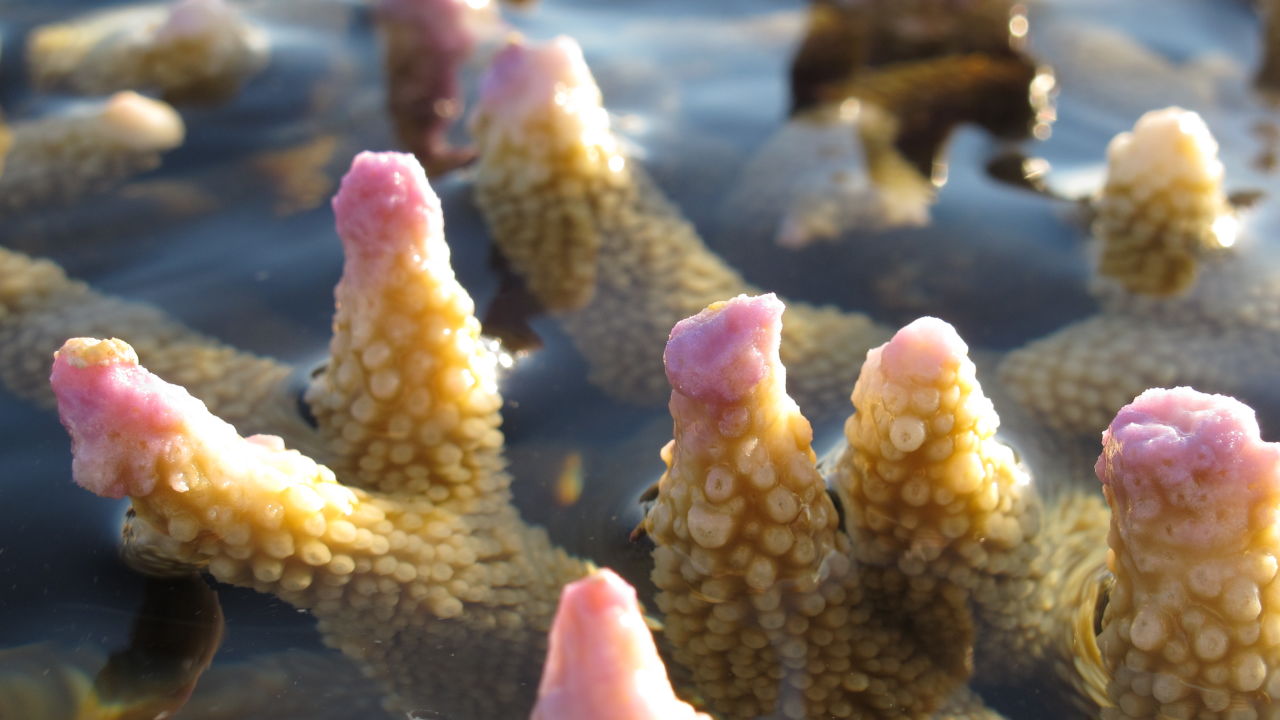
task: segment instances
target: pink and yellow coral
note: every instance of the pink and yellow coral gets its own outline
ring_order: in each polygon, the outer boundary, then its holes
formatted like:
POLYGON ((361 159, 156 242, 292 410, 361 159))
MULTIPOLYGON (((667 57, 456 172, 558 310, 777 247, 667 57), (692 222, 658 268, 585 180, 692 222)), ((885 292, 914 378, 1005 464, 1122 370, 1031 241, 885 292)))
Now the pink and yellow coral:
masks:
MULTIPOLYGON (((334 355, 337 378, 363 378, 364 353, 378 345, 397 349, 392 367, 429 368, 440 362, 454 381, 432 384, 431 376, 406 371, 404 393, 426 386, 432 403, 411 422, 420 431, 403 439, 413 457, 438 460, 423 480, 393 447, 386 461, 404 474, 387 471, 385 484, 362 479, 379 457, 376 445, 363 446, 363 425, 400 412, 396 393, 378 394, 392 409, 351 416, 317 412, 321 437, 331 431, 352 445, 337 444, 333 454, 352 484, 342 485, 333 472, 272 436, 243 437, 187 392, 147 372, 124 341, 72 339, 57 353, 52 380, 62 417, 74 441, 76 482, 100 494, 131 496, 139 527, 131 535, 156 553, 208 571, 217 579, 269 592, 316 615, 326 640, 363 664, 384 686, 387 707, 407 710, 425 704, 466 715, 502 715, 528 706, 556 596, 562 583, 586 572, 587 565, 551 545, 544 531, 524 525, 510 502, 509 480, 490 434, 496 431, 496 393, 476 398, 477 384, 464 381, 474 367, 492 367, 492 359, 466 335, 476 325, 469 299, 456 285, 439 234, 440 212, 421 169, 410 155, 361 155, 335 203, 354 268, 341 289, 334 355), (362 311, 396 295, 429 300, 427 318, 459 325, 424 334, 362 311), (435 672, 431 656, 446 646, 451 667, 489 673, 498 681, 493 692, 480 698, 435 672), (355 349, 343 340, 348 320, 365 345, 355 349), (482 432, 468 433, 467 408, 480 412, 482 432), (370 264, 386 263, 383 274, 361 274, 370 264), (487 461, 468 464, 474 453, 487 461), (399 188, 391 197, 377 190, 399 188)), ((359 383, 336 388, 356 394, 355 407, 364 389, 359 383)), ((329 381, 322 376, 319 393, 329 392, 329 381)))
MULTIPOLYGON (((667 391, 660 350, 672 325, 710 304, 740 294, 758 292, 704 244, 689 221, 662 195, 642 167, 628 159, 610 127, 598 87, 575 41, 563 37, 541 46, 514 41, 496 57, 471 124, 478 148, 476 197, 496 244, 542 304, 555 313, 591 367, 591 380, 612 394, 633 401, 657 404, 667 391)), ((792 372, 792 388, 802 405, 816 413, 831 411, 854 377, 851 361, 889 333, 865 315, 792 302, 779 353, 792 372)))
POLYGON ((1112 511, 1108 564, 1115 578, 1098 642, 1111 676, 1107 691, 1115 707, 1103 710, 1103 718, 1184 717, 1273 717, 1277 709, 1272 698, 1280 694, 1280 579, 1276 578, 1280 546, 1276 523, 1280 513, 1280 445, 1261 441, 1252 409, 1229 397, 1204 394, 1184 388, 1148 390, 1120 411, 1103 436, 1103 451, 1095 468, 1112 511))
POLYGON ((336 308, 329 363, 308 388, 306 398, 332 456, 335 470, 350 483, 389 492, 415 493, 467 513, 479 510, 473 504, 494 499, 505 502, 496 354, 482 341, 472 299, 453 277, 439 203, 420 165, 407 155, 362 153, 355 158, 333 202, 337 228, 344 244, 346 263, 335 293, 336 308))
POLYGON ((900 626, 886 620, 873 589, 865 588, 856 572, 849 538, 843 532, 811 447, 812 429, 784 388, 786 373, 778 357, 783 305, 768 295, 719 302, 674 326, 663 357, 673 389, 670 405, 676 438, 662 451, 668 468, 659 483, 657 499, 645 520, 645 529, 655 543, 653 578, 675 660, 686 668, 711 709, 725 717, 748 718, 777 713, 785 717, 926 717, 967 679, 967 666, 942 667, 900 626))

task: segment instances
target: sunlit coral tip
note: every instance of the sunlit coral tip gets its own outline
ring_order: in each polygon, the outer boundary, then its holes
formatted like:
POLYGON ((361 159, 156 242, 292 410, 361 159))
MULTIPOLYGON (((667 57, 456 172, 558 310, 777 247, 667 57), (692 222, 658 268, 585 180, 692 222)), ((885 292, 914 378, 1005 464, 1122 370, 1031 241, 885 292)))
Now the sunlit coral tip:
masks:
POLYGON ((1118 134, 1108 146, 1108 183, 1129 184, 1141 180, 1162 185, 1177 179, 1183 179, 1199 183, 1219 184, 1225 171, 1218 157, 1218 145, 1205 122, 1197 113, 1177 107, 1170 107, 1145 113, 1136 123, 1132 132, 1118 134))
POLYGON ((595 82, 585 61, 581 48, 575 40, 566 36, 560 36, 545 44, 532 46, 516 35, 496 56, 482 81, 480 100, 482 109, 521 118, 552 103, 563 104, 568 95, 581 88, 595 89, 595 82))
POLYGON ((704 402, 719 403, 740 402, 771 370, 780 368, 778 353, 784 305, 773 293, 759 296, 740 295, 728 301, 713 304, 696 315, 678 322, 671 331, 664 355, 667 377, 676 392, 704 402))
POLYGON ((968 347, 949 323, 934 317, 921 317, 901 329, 882 348, 882 368, 890 378, 905 382, 931 382, 967 356, 968 347))
POLYGON ((167 103, 140 95, 132 91, 122 91, 111 96, 102 110, 103 130, 114 141, 135 149, 146 150, 166 150, 178 146, 184 139, 185 127, 179 114, 167 103))
POLYGON ((442 219, 439 200, 428 182, 424 170, 412 154, 392 152, 366 152, 356 155, 332 202, 338 231, 344 242, 349 258, 395 250, 416 242, 433 229, 442 230, 442 219))
POLYGON ((1146 527, 1169 543, 1210 546, 1240 538, 1254 521, 1257 499, 1280 492, 1280 445, 1262 441, 1253 410, 1231 397, 1201 393, 1185 386, 1171 389, 1149 389, 1121 410, 1103 435, 1103 451, 1094 468, 1100 480, 1110 487, 1114 521, 1133 530, 1146 527))

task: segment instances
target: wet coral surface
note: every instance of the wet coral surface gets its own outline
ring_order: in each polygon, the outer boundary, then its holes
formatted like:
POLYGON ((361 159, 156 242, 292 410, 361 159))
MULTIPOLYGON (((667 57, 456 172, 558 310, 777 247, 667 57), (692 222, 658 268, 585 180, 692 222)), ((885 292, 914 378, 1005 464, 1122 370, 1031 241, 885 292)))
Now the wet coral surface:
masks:
MULTIPOLYGON (((1020 487, 1011 457, 1027 461, 1035 488, 1047 501, 1084 487, 1086 514, 1104 507, 1092 469, 1108 419, 1147 385, 1186 383, 1236 395, 1258 411, 1265 439, 1280 431, 1280 340, 1269 314, 1275 280, 1277 114, 1253 80, 1266 58, 1263 11, 1248 2, 1168 0, 1155 20, 1144 2, 905 3, 900 26, 882 18, 841 36, 842 6, 879 18, 892 3, 744 2, 594 3, 544 0, 477 20, 475 53, 440 90, 454 106, 430 111, 432 123, 485 103, 479 77, 510 24, 535 40, 568 33, 581 43, 622 152, 691 223, 687 229, 744 287, 778 292, 789 303, 832 304, 844 318, 864 313, 868 328, 837 377, 786 377, 812 428, 817 454, 839 444, 864 352, 923 314, 954 324, 1001 419, 1002 446, 974 452, 1020 487), (1219 146, 1223 187, 1208 206, 1217 213, 1230 201, 1244 259, 1173 273, 1216 282, 1167 302, 1101 285, 1094 275, 1098 205, 1083 201, 1105 185, 1108 143, 1146 112, 1174 105, 1198 112, 1219 146), (801 104, 790 63, 803 46, 826 72, 807 77, 801 104), (815 27, 861 51, 822 55, 815 27), (984 110, 1007 106, 1014 85, 1014 125, 993 121, 984 110), (944 131, 926 121, 945 114, 944 131)), ((563 551, 615 569, 637 588, 647 610, 661 616, 686 589, 669 567, 653 577, 652 541, 628 539, 649 508, 641 499, 667 468, 658 452, 673 436, 661 344, 677 316, 656 331, 657 386, 609 387, 597 356, 581 348, 569 307, 624 298, 589 298, 595 270, 570 269, 563 288, 522 277, 521 259, 499 256, 476 167, 463 166, 473 141, 463 123, 426 129, 421 144, 407 139, 384 80, 395 68, 373 7, 342 2, 274 3, 239 4, 271 49, 228 89, 165 96, 182 118, 181 140, 110 151, 78 171, 42 147, 8 155, 32 179, 6 191, 14 167, 0 173, 0 323, 19 319, 52 267, 29 268, 12 253, 50 259, 98 293, 46 316, 46 327, 64 327, 69 317, 108 327, 113 317, 152 317, 111 297, 160 308, 151 322, 165 342, 218 342, 279 361, 240 367, 241 377, 280 387, 264 410, 230 395, 208 403, 245 435, 360 413, 335 390, 322 408, 312 376, 329 353, 335 285, 343 275, 343 249, 328 200, 360 150, 442 149, 432 186, 440 197, 454 271, 488 333, 507 343, 498 359, 501 423, 514 507, 563 551)), ((0 409, 0 649, 43 643, 49 657, 0 653, 0 703, 15 686, 42 692, 31 665, 64 665, 67 688, 83 687, 100 657, 127 646, 134 616, 151 590, 115 554, 126 502, 100 501, 72 485, 67 435, 49 409, 48 362, 1 351, 0 409)), ((346 688, 326 679, 359 676, 348 659, 322 646, 314 618, 269 595, 218 585, 227 630, 212 668, 181 717, 366 717, 382 692, 361 680, 346 688), (319 690, 259 706, 229 707, 227 685, 254 660, 267 663, 266 697, 293 676, 319 690)), ((0 20, 0 103, 9 126, 0 146, 22 142, 24 123, 86 111, 94 101, 35 85, 24 41, 39 27, 72 19, 90 8, 30 1, 9 6, 0 20)), ((1076 716, 1078 706, 1027 680, 1012 692, 979 671, 974 687, 1006 717, 1076 716)), ((314 447, 298 448, 363 485, 411 485, 341 456, 348 445, 322 432, 314 447)), ((1021 537, 1076 521, 1068 512, 1006 522, 1008 553, 992 552, 994 565, 1027 563, 1021 537)), ((1032 646, 1036 618, 995 605, 984 611, 1023 623, 978 651, 980 660, 1032 646)), ((947 619, 946 581, 909 596, 923 617, 947 619)), ((1017 584, 999 603, 1033 597, 1044 567, 983 585, 1017 584)), ((888 531, 860 541, 860 562, 879 563, 900 541, 888 531)), ((979 718, 976 699, 957 693, 940 713, 979 718)), ((667 667, 683 698, 691 680, 678 651, 667 667)), ((3 337, 17 347, 41 335, 39 325, 3 337)), ((484 682, 459 670, 451 684, 481 692, 484 682)), ((1051 571, 1076 573, 1066 558, 1048 553, 1051 571)), ((667 622, 672 635, 691 632, 678 612, 667 622)), ((196 393, 203 376, 192 368, 180 382, 196 393)), ((875 492, 868 479, 842 499, 875 492)), ((1105 553, 1105 527, 1087 553, 1105 553)), ((874 464, 875 450, 841 462, 874 464)), ((884 577, 921 574, 902 563, 884 577)), ((30 717, 63 717, 48 703, 30 717)), ((437 717, 438 708, 414 706, 415 717, 437 717)), ((700 702, 698 708, 721 712, 732 703, 700 702)), ((805 501, 831 512, 821 492, 805 501)), ((1110 681, 1142 684, 1136 671, 1110 681)), ((1120 717, 1147 712, 1133 700, 1120 717)))

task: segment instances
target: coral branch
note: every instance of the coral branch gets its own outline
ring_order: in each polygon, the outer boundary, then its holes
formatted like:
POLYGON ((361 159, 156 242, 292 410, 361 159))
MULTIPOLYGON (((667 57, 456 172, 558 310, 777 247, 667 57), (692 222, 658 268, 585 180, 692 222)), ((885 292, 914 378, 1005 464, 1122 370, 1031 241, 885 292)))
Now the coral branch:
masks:
POLYGON ((115 94, 106 100, 62 114, 22 122, 11 126, 10 146, 0 176, 0 210, 11 210, 72 200, 111 187, 132 176, 158 167, 161 154, 183 143, 185 129, 181 118, 168 104, 127 91, 115 94))
MULTIPOLYGON (((658 350, 672 324, 714 302, 755 290, 704 245, 693 228, 654 186, 642 168, 623 155, 601 104, 600 93, 575 42, 563 37, 542 48, 514 43, 500 53, 487 77, 472 127, 480 151, 476 195, 497 244, 545 307, 558 311, 574 342, 590 363, 592 380, 614 394, 636 402, 657 402, 667 390, 658 350)), ((812 413, 831 409, 835 395, 845 392, 854 372, 850 362, 888 334, 864 315, 792 303, 780 351, 792 373, 794 392, 812 413)))
POLYGON ((1217 144, 1199 115, 1176 107, 1147 113, 1138 120, 1132 132, 1117 134, 1108 147, 1108 178, 1094 205, 1098 215, 1092 228, 1098 244, 1098 273, 1119 283, 1129 292, 1160 296, 1182 293, 1193 284, 1203 255, 1235 244, 1237 225, 1222 188, 1224 170, 1217 156, 1217 144))
POLYGON ((237 10, 222 0, 178 0, 170 5, 107 10, 78 20, 36 28, 28 42, 27 59, 34 84, 47 89, 68 89, 85 94, 101 94, 125 89, 156 90, 174 102, 219 100, 233 94, 249 77, 266 65, 268 44, 265 33, 245 21, 237 10))
MULTIPOLYGON (((1102 689, 1074 669, 1077 662, 1088 659, 1092 640, 1092 622, 1080 630, 1079 617, 1092 617, 1099 589, 1103 531, 1099 501, 1070 488, 1060 493, 1052 515, 1042 528, 1044 509, 1027 473, 1010 448, 995 437, 1000 420, 978 382, 966 345, 949 324, 934 318, 921 318, 903 328, 886 345, 870 351, 852 395, 855 412, 844 425, 848 447, 839 461, 834 482, 842 497, 856 558, 864 564, 866 582, 890 592, 898 607, 925 636, 949 638, 936 648, 965 646, 976 629, 976 659, 982 681, 1006 684, 1048 669, 1070 680, 1074 700, 1086 707, 1095 702, 1102 689)), ((944 656, 939 663, 958 661, 944 656)))
POLYGON ((379 0, 376 11, 385 45, 384 60, 388 85, 388 107, 400 142, 417 156, 430 175, 435 176, 470 161, 474 156, 473 149, 451 147, 447 136, 451 127, 462 115, 463 93, 459 76, 462 66, 472 53, 483 31, 497 31, 501 26, 495 6, 489 3, 477 4, 459 0, 379 0))
POLYGON ((70 279, 54 264, 0 248, 0 377, 8 389, 33 401, 52 406, 54 400, 46 382, 51 354, 70 336, 114 336, 124 338, 155 373, 185 387, 207 404, 211 411, 237 426, 245 434, 264 432, 286 436, 291 444, 313 450, 314 434, 296 414, 289 384, 292 368, 266 358, 242 352, 193 331, 153 307, 99 294, 83 283, 70 279))
POLYGON ((389 706, 408 709, 423 701, 451 711, 499 716, 527 710, 559 584, 583 574, 586 565, 551 546, 544 532, 523 525, 510 505, 467 517, 440 508, 426 498, 373 494, 339 484, 331 471, 268 435, 243 438, 189 394, 144 370, 125 342, 72 339, 56 355, 52 379, 62 418, 73 440, 75 480, 84 487, 109 496, 131 495, 142 531, 131 535, 181 566, 206 568, 217 579, 267 592, 315 613, 326 641, 366 664, 387 688, 389 706), (479 698, 433 671, 437 661, 490 674, 496 681, 493 693, 479 698))
POLYGON ((653 579, 661 591, 657 598, 676 660, 689 669, 711 708, 726 717, 747 718, 776 712, 785 717, 928 715, 965 677, 939 667, 878 612, 859 585, 851 562, 848 538, 838 531, 836 511, 814 462, 811 427, 785 392, 785 372, 778 357, 782 304, 768 295, 720 302, 674 326, 664 355, 673 390, 670 404, 676 437, 661 453, 669 468, 659 482, 657 499, 644 524, 656 544, 653 579), (777 684, 759 682, 764 677, 777 678, 777 684))
POLYGON ((1122 405, 1146 388, 1178 384, 1260 400, 1269 396, 1280 351, 1280 279, 1274 255, 1246 231, 1223 193, 1223 165, 1217 158, 1217 144, 1200 116, 1176 107, 1144 114, 1131 133, 1121 133, 1110 143, 1108 182, 1096 200, 1097 217, 1093 226, 1097 273, 1090 285, 1102 305, 1102 314, 1073 324, 1011 352, 1000 367, 1000 378, 1013 397, 1054 428, 1089 437, 1101 431, 1122 405))
POLYGON ((1259 715, 1270 709, 1280 689, 1280 606, 1277 602, 1277 566, 1280 548, 1276 522, 1280 515, 1280 445, 1261 441, 1252 410, 1230 397, 1204 394, 1185 388, 1148 390, 1122 409, 1103 436, 1103 451, 1095 467, 1112 511, 1109 565, 1116 578, 1098 642, 1111 677, 1107 690, 1116 707, 1104 711, 1103 718, 1259 715))
POLYGON ((1000 420, 976 379, 976 368, 967 356, 967 347, 950 325, 934 318, 921 318, 901 329, 890 342, 869 352, 852 397, 856 411, 845 425, 850 449, 842 461, 841 484, 860 558, 880 565, 893 564, 909 575, 933 574, 976 582, 976 576, 1010 575, 1025 561, 1026 543, 1038 530, 1039 506, 1025 469, 1018 464, 1011 449, 994 438, 1000 420))
POLYGON ((504 504, 508 499, 502 458, 496 355, 482 343, 472 300, 456 280, 450 266, 439 203, 419 163, 409 154, 364 152, 355 158, 333 203, 346 258, 343 276, 335 291, 337 305, 329 364, 310 386, 306 398, 336 458, 336 469, 347 481, 387 492, 403 491, 422 495, 437 503, 455 502, 463 513, 477 512, 476 502, 504 504))

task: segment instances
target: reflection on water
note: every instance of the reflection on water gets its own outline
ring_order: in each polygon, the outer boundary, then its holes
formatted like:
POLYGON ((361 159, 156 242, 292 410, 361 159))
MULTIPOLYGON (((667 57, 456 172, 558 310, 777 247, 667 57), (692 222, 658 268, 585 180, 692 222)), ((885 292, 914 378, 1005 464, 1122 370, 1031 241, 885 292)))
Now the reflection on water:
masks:
POLYGON ((63 717, 138 719, 169 715, 185 704, 218 649, 223 636, 224 620, 216 593, 202 578, 192 575, 168 579, 147 578, 143 584, 144 599, 136 614, 127 646, 102 661, 89 645, 65 652, 54 642, 35 643, 5 650, 0 675, 0 705, 10 717, 50 718, 63 717))
MULTIPOLYGON (((568 33, 580 40, 631 157, 644 165, 720 254, 750 282, 794 299, 862 311, 889 327, 930 312, 953 322, 971 345, 999 352, 1016 347, 1099 311, 1087 284, 1087 210, 1074 201, 1100 186, 1106 143, 1148 110, 1176 103, 1201 113, 1220 142, 1228 191, 1262 191, 1262 198, 1242 219, 1243 238, 1268 239, 1272 227, 1276 122, 1251 83, 1273 86, 1275 21, 1265 35, 1252 7, 1242 2, 1168 0, 1156 23, 1142 1, 978 2, 900 12, 895 2, 751 2, 734 4, 666 2, 607 4, 546 0, 503 10, 504 21, 536 38, 568 33)), ((280 3, 249 2, 247 16, 270 43, 270 58, 228 102, 184 104, 184 93, 160 93, 175 103, 183 124, 182 145, 104 152, 88 181, 63 168, 4 189, 37 161, 12 154, 0 182, 0 244, 54 261, 101 292, 155 305, 197 331, 309 371, 325 353, 341 255, 326 202, 355 151, 410 146, 448 171, 467 157, 471 143, 455 109, 473 106, 483 58, 504 35, 497 23, 471 39, 482 51, 467 63, 428 57, 415 66, 378 41, 380 17, 361 3, 280 3), (384 73, 434 85, 420 96, 387 95, 384 73), (408 129, 415 121, 427 126, 416 146, 408 129)), ((219 605, 199 580, 167 586, 124 570, 114 552, 122 509, 72 486, 66 434, 36 401, 48 396, 38 379, 1 395, 0 648, 0 677, 7 688, 40 674, 49 684, 32 686, 41 705, 21 717, 70 717, 76 697, 112 704, 111 717, 141 717, 188 693, 219 643, 219 605)), ((647 547, 627 541, 643 510, 636 500, 663 470, 657 451, 671 436, 665 409, 620 403, 587 382, 587 366, 558 322, 540 313, 514 271, 493 255, 464 167, 435 182, 444 203, 455 270, 494 334, 529 348, 505 377, 504 429, 520 512, 568 550, 616 568, 644 590, 650 567, 647 547)), ((290 683, 313 689, 351 671, 348 660, 321 649, 310 617, 266 596, 220 586, 226 640, 182 717, 371 716, 375 695, 363 681, 320 702, 290 683), (258 689, 270 707, 229 703, 248 677, 259 677, 258 689)), ((63 89, 36 90, 24 78, 32 29, 77 15, 82 6, 31 1, 11 4, 0 19, 0 101, 17 143, 37 120, 84 109, 63 89)), ((1252 369, 1246 392, 1267 421, 1280 417, 1280 402, 1266 369, 1252 369)), ((987 699, 1020 718, 1040 701, 993 692, 987 699)), ((829 422, 816 430, 829 443, 839 425, 829 422)), ((1035 459, 1034 431, 1024 451, 1035 459)))

